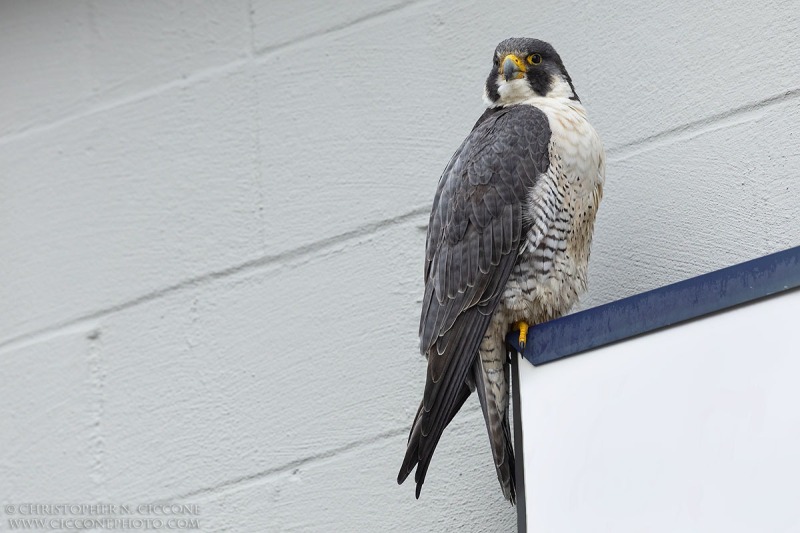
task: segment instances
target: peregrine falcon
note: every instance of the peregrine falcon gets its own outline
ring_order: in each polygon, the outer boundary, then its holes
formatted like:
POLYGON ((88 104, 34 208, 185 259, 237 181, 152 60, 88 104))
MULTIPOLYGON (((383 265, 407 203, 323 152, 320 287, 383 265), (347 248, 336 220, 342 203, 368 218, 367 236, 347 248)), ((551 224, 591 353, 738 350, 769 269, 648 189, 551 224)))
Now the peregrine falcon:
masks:
POLYGON ((424 271, 425 286, 419 331, 421 351, 428 361, 424 394, 411 429, 397 483, 402 483, 416 466, 416 498, 420 492, 435 448, 443 432, 473 390, 477 390, 488 433, 497 474, 504 496, 513 504, 515 500, 514 457, 509 426, 509 354, 505 342, 507 332, 519 329, 520 344, 526 342, 528 327, 564 315, 585 289, 592 232, 605 178, 605 158, 602 142, 590 123, 560 57, 549 43, 534 39, 513 37, 498 44, 483 95, 487 108, 444 169, 435 194, 428 227, 424 271))

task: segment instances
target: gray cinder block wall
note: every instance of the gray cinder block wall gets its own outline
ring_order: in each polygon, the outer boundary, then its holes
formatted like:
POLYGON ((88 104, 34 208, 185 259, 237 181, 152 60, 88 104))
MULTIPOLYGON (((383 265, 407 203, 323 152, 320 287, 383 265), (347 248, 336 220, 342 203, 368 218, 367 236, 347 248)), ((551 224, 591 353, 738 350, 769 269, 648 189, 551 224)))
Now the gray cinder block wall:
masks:
POLYGON ((500 498, 477 401, 470 401, 443 437, 419 502, 410 487, 394 484, 409 425, 421 393, 425 362, 418 354, 416 337, 426 217, 440 171, 482 110, 481 91, 495 43, 511 35, 536 36, 552 42, 560 52, 608 152, 608 180, 597 224, 587 307, 800 244, 800 47, 795 45, 799 11, 795 2, 548 2, 365 1, 75 2, 3 2, 0 11, 0 499, 7 502, 178 502, 199 504, 203 528, 210 531, 497 531, 515 528, 515 511, 500 498))

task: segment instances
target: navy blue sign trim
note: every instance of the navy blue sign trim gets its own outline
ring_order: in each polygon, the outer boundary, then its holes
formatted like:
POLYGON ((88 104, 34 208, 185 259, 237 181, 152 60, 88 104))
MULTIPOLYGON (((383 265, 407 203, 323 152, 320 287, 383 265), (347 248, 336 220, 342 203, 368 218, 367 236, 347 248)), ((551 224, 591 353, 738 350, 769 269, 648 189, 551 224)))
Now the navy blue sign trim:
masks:
MULTIPOLYGON (((678 323, 800 286, 800 246, 679 282, 537 325, 529 330, 527 345, 522 353, 525 358, 535 365, 540 365, 617 341, 678 323)), ((518 334, 512 332, 508 337, 509 344, 519 352, 518 334)))

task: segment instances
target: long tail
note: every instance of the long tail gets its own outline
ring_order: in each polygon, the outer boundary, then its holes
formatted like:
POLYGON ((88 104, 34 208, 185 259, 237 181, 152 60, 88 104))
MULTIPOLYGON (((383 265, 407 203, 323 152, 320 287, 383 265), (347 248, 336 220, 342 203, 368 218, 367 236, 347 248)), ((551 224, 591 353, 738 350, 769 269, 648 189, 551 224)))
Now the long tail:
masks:
MULTIPOLYGON (((495 400, 490 388, 485 386, 483 371, 480 358, 477 358, 473 366, 473 377, 486 424, 495 464, 498 479, 504 495, 512 504, 516 504, 515 475, 515 459, 509 422, 509 411, 507 407, 502 415, 497 411, 495 400)), ((510 383, 509 364, 505 363, 504 370, 506 383, 510 383)))

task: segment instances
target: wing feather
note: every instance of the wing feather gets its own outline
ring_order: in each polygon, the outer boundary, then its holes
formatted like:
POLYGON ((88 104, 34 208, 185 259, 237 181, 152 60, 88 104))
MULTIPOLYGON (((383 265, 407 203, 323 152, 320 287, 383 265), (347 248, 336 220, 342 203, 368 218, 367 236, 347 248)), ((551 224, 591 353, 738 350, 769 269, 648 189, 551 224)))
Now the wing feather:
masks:
POLYGON ((529 193, 549 165, 548 145, 550 132, 546 116, 531 105, 487 110, 448 163, 438 185, 428 226, 424 272, 425 286, 420 323, 420 350, 428 359, 428 369, 424 395, 409 436, 407 451, 397 481, 402 483, 416 466, 417 498, 423 483, 432 455, 444 429, 464 402, 474 386, 472 373, 478 350, 528 232, 534 226, 527 207, 529 193))

